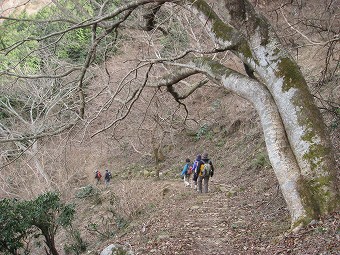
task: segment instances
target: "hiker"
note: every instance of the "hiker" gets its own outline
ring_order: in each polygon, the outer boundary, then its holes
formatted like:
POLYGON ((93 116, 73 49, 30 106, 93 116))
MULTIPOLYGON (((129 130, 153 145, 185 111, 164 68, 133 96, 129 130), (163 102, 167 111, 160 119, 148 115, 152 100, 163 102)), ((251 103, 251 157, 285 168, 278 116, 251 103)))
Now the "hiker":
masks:
POLYGON ((203 182, 203 193, 208 193, 208 186, 209 178, 213 176, 214 172, 214 168, 211 160, 209 159, 208 154, 209 153, 204 153, 202 157, 202 159, 199 163, 197 167, 198 171, 198 176, 197 180, 198 186, 198 192, 202 193, 202 180, 203 182))
POLYGON ((105 178, 105 182, 106 186, 108 186, 110 182, 111 176, 112 178, 111 172, 108 171, 110 170, 106 170, 104 180, 105 178))
POLYGON ((193 169, 193 179, 194 189, 197 190, 197 184, 198 172, 198 168, 197 168, 200 161, 201 163, 201 156, 202 155, 198 154, 195 161, 194 160, 193 169))
POLYGON ((185 186, 187 187, 190 186, 190 179, 192 172, 192 167, 191 162, 189 158, 186 159, 186 164, 185 164, 181 173, 182 178, 183 176, 185 186))
POLYGON ((100 183, 102 175, 101 175, 100 171, 96 170, 95 173, 95 178, 97 181, 96 180, 96 185, 100 183))

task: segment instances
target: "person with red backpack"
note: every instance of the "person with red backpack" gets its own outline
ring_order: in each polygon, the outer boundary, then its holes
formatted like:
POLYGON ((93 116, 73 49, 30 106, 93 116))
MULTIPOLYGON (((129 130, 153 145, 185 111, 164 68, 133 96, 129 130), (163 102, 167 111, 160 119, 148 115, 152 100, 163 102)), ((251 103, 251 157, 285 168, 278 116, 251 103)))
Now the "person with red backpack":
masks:
POLYGON ((208 186, 209 178, 214 176, 214 167, 211 160, 209 159, 208 154, 209 153, 204 153, 200 162, 198 163, 197 168, 198 175, 197 180, 198 188, 198 192, 202 193, 202 181, 203 183, 203 193, 208 193, 208 186))
POLYGON ((183 177, 185 186, 190 186, 190 179, 192 172, 192 166, 191 162, 189 158, 186 159, 186 164, 185 164, 181 173, 181 177, 183 177))
POLYGON ((100 171, 96 170, 95 173, 95 179, 97 180, 96 184, 99 184, 101 180, 102 175, 101 175, 100 171))

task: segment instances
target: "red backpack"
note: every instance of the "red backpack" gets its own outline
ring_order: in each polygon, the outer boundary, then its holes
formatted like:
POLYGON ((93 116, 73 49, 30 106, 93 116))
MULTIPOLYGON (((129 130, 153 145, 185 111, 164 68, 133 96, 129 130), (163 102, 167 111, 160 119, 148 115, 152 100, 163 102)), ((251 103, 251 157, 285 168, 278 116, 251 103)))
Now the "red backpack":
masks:
POLYGON ((192 173, 193 171, 193 167, 194 166, 190 165, 187 170, 187 175, 193 174, 192 173))

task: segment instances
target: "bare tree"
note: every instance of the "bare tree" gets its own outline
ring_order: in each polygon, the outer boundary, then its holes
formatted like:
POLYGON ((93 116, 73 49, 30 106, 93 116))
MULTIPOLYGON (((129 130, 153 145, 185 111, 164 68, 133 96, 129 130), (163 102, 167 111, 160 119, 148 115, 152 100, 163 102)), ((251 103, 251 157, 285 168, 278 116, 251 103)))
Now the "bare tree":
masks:
MULTIPOLYGON (((122 1, 118 6, 112 6, 106 1, 90 1, 93 11, 90 12, 78 5, 72 5, 72 1, 66 1, 72 8, 57 1, 53 1, 61 12, 56 12, 59 17, 47 22, 64 25, 56 26, 55 30, 46 32, 44 36, 28 36, 9 45, 2 46, 1 51, 5 56, 32 42, 39 42, 36 52, 48 51, 51 57, 70 32, 87 30, 91 35, 91 42, 86 49, 86 54, 78 63, 68 63, 62 67, 56 62, 53 73, 32 75, 18 70, 24 60, 29 59, 33 53, 29 51, 15 62, 7 65, 0 72, 4 79, 59 79, 69 76, 77 90, 77 114, 63 123, 74 123, 78 118, 89 124, 105 111, 113 111, 113 117, 92 135, 115 129, 119 122, 127 118, 143 94, 151 88, 168 91, 185 112, 186 108, 182 101, 200 87, 206 83, 206 79, 233 92, 250 101, 258 111, 262 125, 269 157, 278 180, 292 218, 292 226, 330 212, 339 207, 339 198, 335 174, 336 170, 330 142, 320 113, 308 88, 305 78, 296 62, 282 44, 268 19, 256 11, 251 3, 246 0, 211 1, 197 0, 180 1, 168 0, 138 0, 134 1, 122 1), (108 57, 106 49, 113 43, 117 42, 118 31, 133 34, 138 37, 143 29, 147 45, 134 61, 136 67, 129 71, 113 89, 107 89, 108 98, 94 115, 87 114, 86 107, 92 101, 86 96, 87 81, 91 76, 91 69, 97 62, 99 57, 104 62, 108 57), (231 64, 226 62, 224 57, 226 53, 231 54, 236 61, 244 65, 244 70, 231 69, 231 64), (190 81, 191 87, 183 86, 186 81, 190 81)), ((13 22, 40 22, 27 19, 9 18, 1 17, 13 22)), ((22 135, 11 138, 5 136, 0 142, 19 141, 22 135)), ((31 131, 24 139, 35 139, 39 137, 31 131)), ((107 67, 106 71, 109 85, 112 74, 107 67)), ((123 36, 120 43, 127 43, 123 36)), ((44 18, 39 24, 48 21, 44 18)))

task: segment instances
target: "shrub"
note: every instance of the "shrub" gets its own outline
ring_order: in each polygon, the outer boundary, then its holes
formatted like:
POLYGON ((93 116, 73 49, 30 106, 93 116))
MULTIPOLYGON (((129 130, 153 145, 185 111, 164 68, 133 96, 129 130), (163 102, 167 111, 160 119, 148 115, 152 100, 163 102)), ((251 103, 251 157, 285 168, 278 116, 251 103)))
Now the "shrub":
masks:
POLYGON ((74 254, 78 255, 86 251, 87 247, 87 243, 82 239, 79 231, 72 231, 71 233, 71 237, 73 241, 73 243, 71 244, 67 244, 64 246, 64 250, 66 254, 74 254))
MULTIPOLYGON (((58 255, 55 245, 54 238, 60 226, 65 227, 70 226, 73 220, 75 211, 73 204, 67 204, 61 203, 59 194, 52 192, 48 192, 38 196, 35 200, 25 201, 20 201, 16 199, 4 199, 0 201, 0 209, 1 213, 0 218, 1 233, 0 240, 0 251, 16 254, 19 249, 24 248, 24 240, 33 233, 32 237, 37 238, 42 235, 45 239, 45 242, 52 255, 58 255)), ((26 247, 24 253, 27 253, 28 248, 26 247)))
POLYGON ((76 193, 76 197, 79 198, 84 198, 93 196, 97 194, 98 192, 99 191, 95 188, 90 184, 91 185, 88 185, 84 187, 83 187, 76 193))
POLYGON ((256 157, 256 159, 252 162, 252 166, 256 168, 265 167, 271 166, 271 164, 268 157, 267 153, 263 152, 259 153, 256 157))
POLYGON ((199 129, 196 134, 196 140, 199 140, 208 133, 208 124, 203 124, 199 129))

